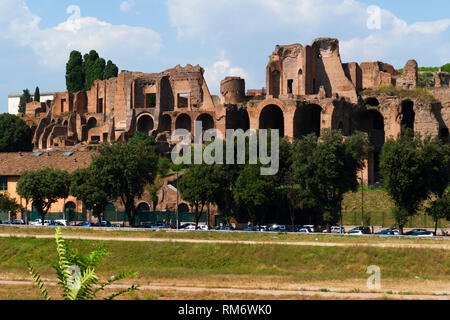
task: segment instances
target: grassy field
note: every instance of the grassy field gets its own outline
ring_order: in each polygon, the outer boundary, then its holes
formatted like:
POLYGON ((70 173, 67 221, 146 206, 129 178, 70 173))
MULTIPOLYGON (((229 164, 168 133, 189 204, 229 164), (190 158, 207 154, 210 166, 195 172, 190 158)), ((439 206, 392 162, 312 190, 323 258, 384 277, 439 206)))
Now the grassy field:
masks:
MULTIPOLYGON (((371 226, 395 227, 396 225, 392 212, 393 205, 392 201, 386 191, 381 188, 374 188, 364 187, 364 214, 370 217, 371 226)), ((342 206, 343 214, 343 221, 344 225, 362 225, 361 210, 361 188, 359 191, 354 193, 346 193, 342 206)), ((411 218, 406 227, 413 228, 435 228, 435 223, 432 218, 424 214, 423 210, 416 216, 411 218)), ((438 227, 442 228, 450 227, 450 222, 445 220, 440 220, 438 227)))
MULTIPOLYGON (((156 285, 212 287, 259 289, 289 289, 297 290, 314 287, 318 290, 358 290, 364 293, 367 276, 366 271, 368 266, 375 265, 381 267, 383 291, 450 294, 450 250, 423 249, 332 247, 301 247, 278 245, 210 244, 118 242, 108 241, 92 241, 72 240, 68 243, 85 254, 99 245, 109 249, 110 255, 105 258, 98 271, 105 279, 124 271, 136 271, 140 274, 133 282, 143 285, 156 285)), ((7 238, 0 240, 0 280, 30 280, 26 266, 28 260, 47 279, 55 280, 51 266, 56 258, 54 239, 29 239, 7 238)), ((0 298, 4 298, 0 290, 0 298)))

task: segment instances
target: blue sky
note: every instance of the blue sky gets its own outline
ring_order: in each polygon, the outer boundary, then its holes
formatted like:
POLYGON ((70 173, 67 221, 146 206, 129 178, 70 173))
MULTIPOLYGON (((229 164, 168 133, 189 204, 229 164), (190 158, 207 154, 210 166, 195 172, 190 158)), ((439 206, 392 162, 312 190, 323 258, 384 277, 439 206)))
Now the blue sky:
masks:
POLYGON ((265 84, 265 69, 268 59, 276 44, 302 43, 309 44, 317 37, 337 37, 341 44, 341 55, 344 62, 354 61, 379 60, 401 67, 412 57, 422 66, 436 66, 450 62, 450 2, 442 0, 414 1, 360 0, 122 0, 105 1, 47 0, 0 0, 0 69, 3 75, 0 79, 0 112, 7 112, 7 95, 28 88, 32 91, 38 84, 41 91, 65 91, 65 63, 71 50, 77 49, 83 52, 96 49, 102 57, 113 60, 121 69, 148 72, 159 72, 179 64, 199 64, 206 69, 205 77, 212 94, 218 94, 219 81, 227 75, 238 75, 246 78, 247 88, 262 88, 265 84), (379 28, 368 27, 367 21, 371 18, 366 8, 374 5, 379 7, 379 28), (67 13, 68 7, 76 5, 81 15, 72 16, 77 10, 67 13))

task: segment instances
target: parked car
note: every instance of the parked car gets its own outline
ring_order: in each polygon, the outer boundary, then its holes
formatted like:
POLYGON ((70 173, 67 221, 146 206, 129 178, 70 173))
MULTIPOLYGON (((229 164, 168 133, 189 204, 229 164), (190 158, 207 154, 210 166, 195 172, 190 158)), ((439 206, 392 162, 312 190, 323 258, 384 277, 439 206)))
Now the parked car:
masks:
POLYGON ((218 227, 212 230, 219 231, 234 231, 235 229, 231 226, 222 226, 218 227))
POLYGON ((366 227, 357 227, 348 232, 348 234, 351 234, 356 235, 354 234, 364 235, 371 234, 370 228, 366 227))
POLYGON ((188 225, 185 227, 181 229, 185 230, 196 230, 196 226, 194 225, 188 225))
POLYGON ((171 226, 168 225, 162 222, 155 222, 157 223, 153 223, 150 225, 150 229, 160 230, 161 229, 171 229, 171 226))
POLYGON ((208 231, 209 230, 209 226, 207 225, 199 225, 199 228, 197 229, 204 231, 208 231))
POLYGON ((1 225, 11 225, 13 224, 9 221, 3 221, 2 220, 1 225))
POLYGON ((404 235, 416 235, 416 233, 425 232, 427 232, 427 230, 423 229, 414 229, 408 232, 404 233, 404 235))
POLYGON ((300 228, 296 231, 299 233, 312 233, 310 229, 308 228, 300 228))
POLYGON ((111 227, 111 223, 108 221, 101 221, 101 224, 98 223, 92 224, 92 227, 100 227, 107 228, 111 227))
POLYGON ((253 226, 255 227, 250 227, 243 229, 243 231, 250 232, 260 232, 261 230, 259 226, 253 226))
POLYGON ((54 221, 62 226, 68 226, 69 224, 67 220, 66 220, 60 219, 62 220, 56 220, 54 221))
POLYGON ((304 225, 302 228, 310 229, 308 230, 312 233, 313 233, 317 232, 316 227, 313 225, 304 225))
POLYGON ((405 235, 414 236, 427 237, 431 237, 435 236, 435 233, 424 229, 415 229, 406 233, 405 234, 405 235))
POLYGON ((82 222, 76 225, 78 227, 91 227, 92 225, 92 223, 88 222, 82 222))
POLYGON ((17 219, 13 220, 12 224, 15 225, 25 225, 25 224, 24 220, 20 219, 17 219))
POLYGON ((37 219, 32 222, 31 223, 32 226, 47 226, 51 223, 50 222, 49 220, 44 220, 44 224, 42 224, 42 220, 41 219, 37 219))
POLYGON ((286 226, 282 225, 272 225, 269 229, 268 231, 273 232, 287 232, 287 230, 286 226))
POLYGON ((390 229, 386 229, 376 233, 376 235, 384 235, 388 236, 386 235, 392 236, 396 234, 390 229))
MULTIPOLYGON (((330 231, 332 232, 330 233, 343 234, 345 233, 345 228, 342 227, 342 228, 338 226, 332 226, 330 231)), ((328 230, 326 229, 322 232, 324 233, 328 233, 328 230)))

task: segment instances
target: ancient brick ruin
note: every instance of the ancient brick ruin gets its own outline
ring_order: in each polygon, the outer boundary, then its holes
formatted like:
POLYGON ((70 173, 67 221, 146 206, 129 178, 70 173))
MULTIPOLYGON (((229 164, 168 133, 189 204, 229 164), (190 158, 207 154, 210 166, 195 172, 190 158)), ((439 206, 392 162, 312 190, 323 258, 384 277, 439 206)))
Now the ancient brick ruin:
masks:
POLYGON ((175 129, 182 128, 193 131, 195 121, 202 121, 203 129, 216 128, 224 134, 226 129, 280 129, 281 135, 292 140, 311 133, 320 134, 321 128, 341 129, 346 136, 357 130, 367 132, 375 148, 369 158, 365 178, 366 182, 373 183, 377 180, 379 155, 386 138, 397 137, 402 125, 432 136, 438 136, 448 141, 449 137, 450 115, 448 77, 440 73, 435 74, 440 79, 435 88, 428 88, 435 98, 422 97, 415 92, 418 77, 417 62, 413 60, 408 61, 402 74, 396 71, 392 65, 379 61, 342 63, 337 39, 321 38, 313 41, 311 45, 294 44, 283 46, 278 45, 270 56, 266 71, 266 89, 246 91, 245 80, 237 77, 228 77, 221 82, 221 97, 211 95, 204 78, 204 70, 199 66, 178 66, 160 73, 123 72, 116 78, 95 82, 90 91, 71 94, 66 92, 57 93, 53 102, 28 104, 24 118, 35 131, 33 143, 40 149, 86 145, 126 139, 139 131, 155 136, 158 142, 167 149, 171 146, 170 133, 175 129), (374 90, 381 86, 391 86, 393 91, 374 90))

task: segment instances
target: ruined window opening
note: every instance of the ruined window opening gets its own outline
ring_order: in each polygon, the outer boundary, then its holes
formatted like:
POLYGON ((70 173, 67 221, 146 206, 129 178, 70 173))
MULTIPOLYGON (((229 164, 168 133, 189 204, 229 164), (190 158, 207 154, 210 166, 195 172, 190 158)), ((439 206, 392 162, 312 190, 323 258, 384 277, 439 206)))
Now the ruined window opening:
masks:
POLYGON ((103 133, 103 142, 107 142, 108 138, 108 133, 103 133))
POLYGON ((90 118, 88 121, 87 126, 88 130, 92 129, 96 127, 97 127, 97 120, 94 118, 90 118))
POLYGON ((202 124, 202 132, 206 131, 207 130, 214 129, 214 120, 212 116, 208 114, 203 114, 197 118, 197 121, 200 121, 202 124))
POLYGON ((156 94, 154 93, 149 93, 151 94, 146 94, 146 107, 149 108, 155 108, 156 106, 156 94))
POLYGON ((378 100, 379 99, 373 98, 368 98, 365 103, 370 106, 375 107, 379 106, 380 104, 378 100))
POLYGON ((449 129, 447 128, 441 128, 440 131, 440 138, 445 139, 445 140, 449 138, 449 129))
POLYGON ((293 81, 294 80, 290 79, 288 81, 288 94, 293 94, 293 81))
POLYGON ((103 113, 103 98, 99 98, 98 101, 97 113, 103 113))
POLYGON ((161 131, 164 132, 171 132, 172 130, 172 120, 170 116, 170 115, 166 115, 168 114, 162 116, 161 125, 161 131))
POLYGON ((64 113, 65 107, 66 99, 61 99, 61 113, 64 113))
POLYGON ((384 119, 382 115, 378 112, 374 114, 373 119, 373 129, 376 130, 384 130, 384 119))
POLYGON ((188 108, 189 98, 189 94, 187 93, 179 93, 178 96, 178 108, 188 108))
POLYGON ((402 113, 402 117, 401 126, 404 127, 414 130, 415 116, 414 107, 414 103, 410 100, 406 100, 402 102, 401 113, 402 113))
POLYGON ((191 131, 192 128, 191 119, 187 114, 181 114, 177 119, 175 125, 175 129, 184 129, 188 131, 191 131))
POLYGON ((100 142, 100 136, 92 136, 91 139, 92 142, 100 142))
POLYGON ((299 69, 298 74, 300 77, 303 73, 302 69, 299 69))

